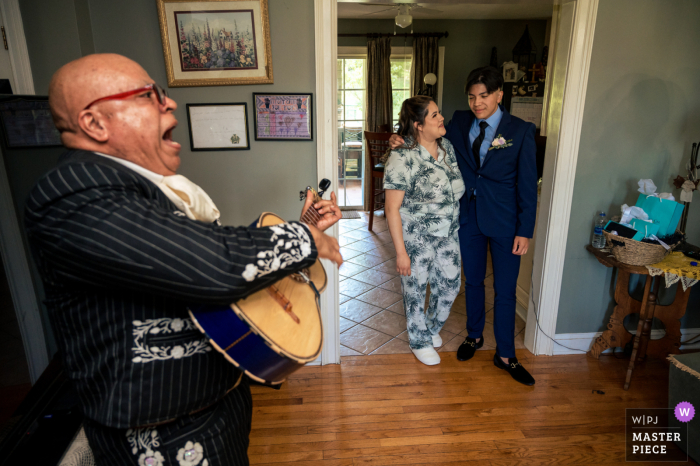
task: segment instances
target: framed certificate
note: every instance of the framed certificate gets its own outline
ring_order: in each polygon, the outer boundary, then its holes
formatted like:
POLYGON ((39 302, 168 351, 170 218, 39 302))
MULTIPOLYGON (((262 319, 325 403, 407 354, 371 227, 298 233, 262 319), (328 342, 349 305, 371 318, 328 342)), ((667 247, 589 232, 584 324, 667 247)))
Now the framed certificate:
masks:
POLYGON ((190 146, 192 151, 245 150, 250 149, 247 115, 247 103, 229 103, 207 104, 186 104, 190 139, 190 146))
POLYGON ((262 140, 308 141, 313 140, 313 110, 311 93, 253 93, 255 134, 255 140, 262 140))

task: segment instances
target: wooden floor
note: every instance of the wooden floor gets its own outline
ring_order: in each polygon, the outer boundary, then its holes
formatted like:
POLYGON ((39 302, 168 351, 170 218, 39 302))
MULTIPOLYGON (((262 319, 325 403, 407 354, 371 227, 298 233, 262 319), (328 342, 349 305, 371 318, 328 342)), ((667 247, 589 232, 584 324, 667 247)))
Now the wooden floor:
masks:
POLYGON ((483 465, 593 464, 597 466, 625 463, 624 408, 667 408, 668 366, 662 361, 648 361, 635 370, 630 391, 622 390, 628 361, 605 355, 598 361, 583 355, 535 357, 525 350, 517 350, 517 357, 538 381, 534 387, 521 386, 492 364, 493 351, 481 351, 469 362, 457 362, 455 353, 443 353, 441 365, 430 367, 420 364, 412 354, 343 357, 341 365, 305 367, 293 375, 279 391, 263 387, 253 387, 254 410, 249 452, 251 464, 344 466, 349 465, 463 465, 470 461, 483 465))

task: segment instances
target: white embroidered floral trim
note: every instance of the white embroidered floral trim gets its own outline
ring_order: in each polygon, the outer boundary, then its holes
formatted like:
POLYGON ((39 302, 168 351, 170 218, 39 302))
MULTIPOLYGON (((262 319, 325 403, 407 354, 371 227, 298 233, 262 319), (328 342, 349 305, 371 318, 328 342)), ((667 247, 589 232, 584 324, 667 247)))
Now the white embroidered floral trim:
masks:
POLYGON ((199 340, 188 341, 178 345, 168 346, 148 346, 147 335, 169 334, 185 331, 192 331, 196 329, 194 324, 190 319, 172 318, 162 318, 158 319, 149 319, 142 321, 136 320, 132 322, 134 341, 132 363, 145 363, 160 360, 177 359, 211 351, 212 348, 204 336, 199 340))
POLYGON ((208 460, 203 458, 203 448, 200 443, 193 443, 192 441, 188 441, 185 445, 185 447, 178 450, 178 453, 176 458, 180 466, 197 466, 201 462, 201 466, 208 466, 208 460))
POLYGON ((157 429, 153 428, 144 428, 140 429, 128 429, 126 433, 127 440, 132 450, 132 454, 136 455, 140 450, 144 449, 153 453, 153 449, 160 446, 160 438, 159 440, 157 429))
POLYGON ((153 451, 149 449, 144 453, 141 454, 138 460, 139 466, 160 466, 164 465, 165 460, 162 454, 157 451, 153 451))
POLYGON ((273 232, 270 242, 277 242, 272 250, 263 251, 258 253, 258 259, 257 264, 247 264, 245 270, 242 275, 247 281, 252 281, 258 277, 263 276, 284 268, 294 263, 299 262, 311 254, 311 242, 306 230, 302 225, 285 223, 269 227, 273 232))

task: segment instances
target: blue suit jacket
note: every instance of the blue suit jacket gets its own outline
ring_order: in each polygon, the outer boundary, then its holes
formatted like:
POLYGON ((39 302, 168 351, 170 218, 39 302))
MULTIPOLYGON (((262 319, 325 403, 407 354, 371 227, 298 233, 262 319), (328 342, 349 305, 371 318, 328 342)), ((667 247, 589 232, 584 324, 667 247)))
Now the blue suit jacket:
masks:
POLYGON ((503 115, 496 132, 496 138, 499 134, 513 145, 506 148, 489 150, 481 167, 477 169, 468 135, 474 118, 472 111, 456 111, 447 129, 446 137, 453 144, 466 189, 460 205, 460 222, 463 226, 468 222, 469 197, 477 190, 477 216, 478 226, 484 235, 492 237, 511 237, 518 236, 531 238, 534 231, 537 201, 537 171, 536 162, 535 125, 512 116, 502 107, 503 115))

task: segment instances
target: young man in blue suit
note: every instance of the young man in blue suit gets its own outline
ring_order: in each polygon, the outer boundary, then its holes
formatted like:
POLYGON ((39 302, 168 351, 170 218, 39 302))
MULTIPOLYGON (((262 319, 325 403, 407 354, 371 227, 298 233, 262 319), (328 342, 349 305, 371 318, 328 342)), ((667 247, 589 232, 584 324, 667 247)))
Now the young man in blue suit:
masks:
MULTIPOLYGON (((483 346, 483 331, 485 324, 485 281, 488 248, 490 247, 494 272, 495 305, 494 312, 494 330, 497 346, 493 364, 505 370, 517 381, 526 385, 533 385, 536 381, 517 360, 514 346, 515 294, 521 256, 527 252, 534 231, 537 201, 537 173, 536 166, 535 125, 512 116, 500 105, 503 95, 503 77, 495 67, 482 67, 474 70, 469 74, 465 88, 471 111, 455 111, 445 136, 454 146, 466 189, 460 203, 460 247, 466 281, 467 325, 468 335, 458 350, 457 357, 463 361, 471 359, 477 349, 483 346)), ((400 138, 394 138, 393 144, 401 144, 400 138)))

